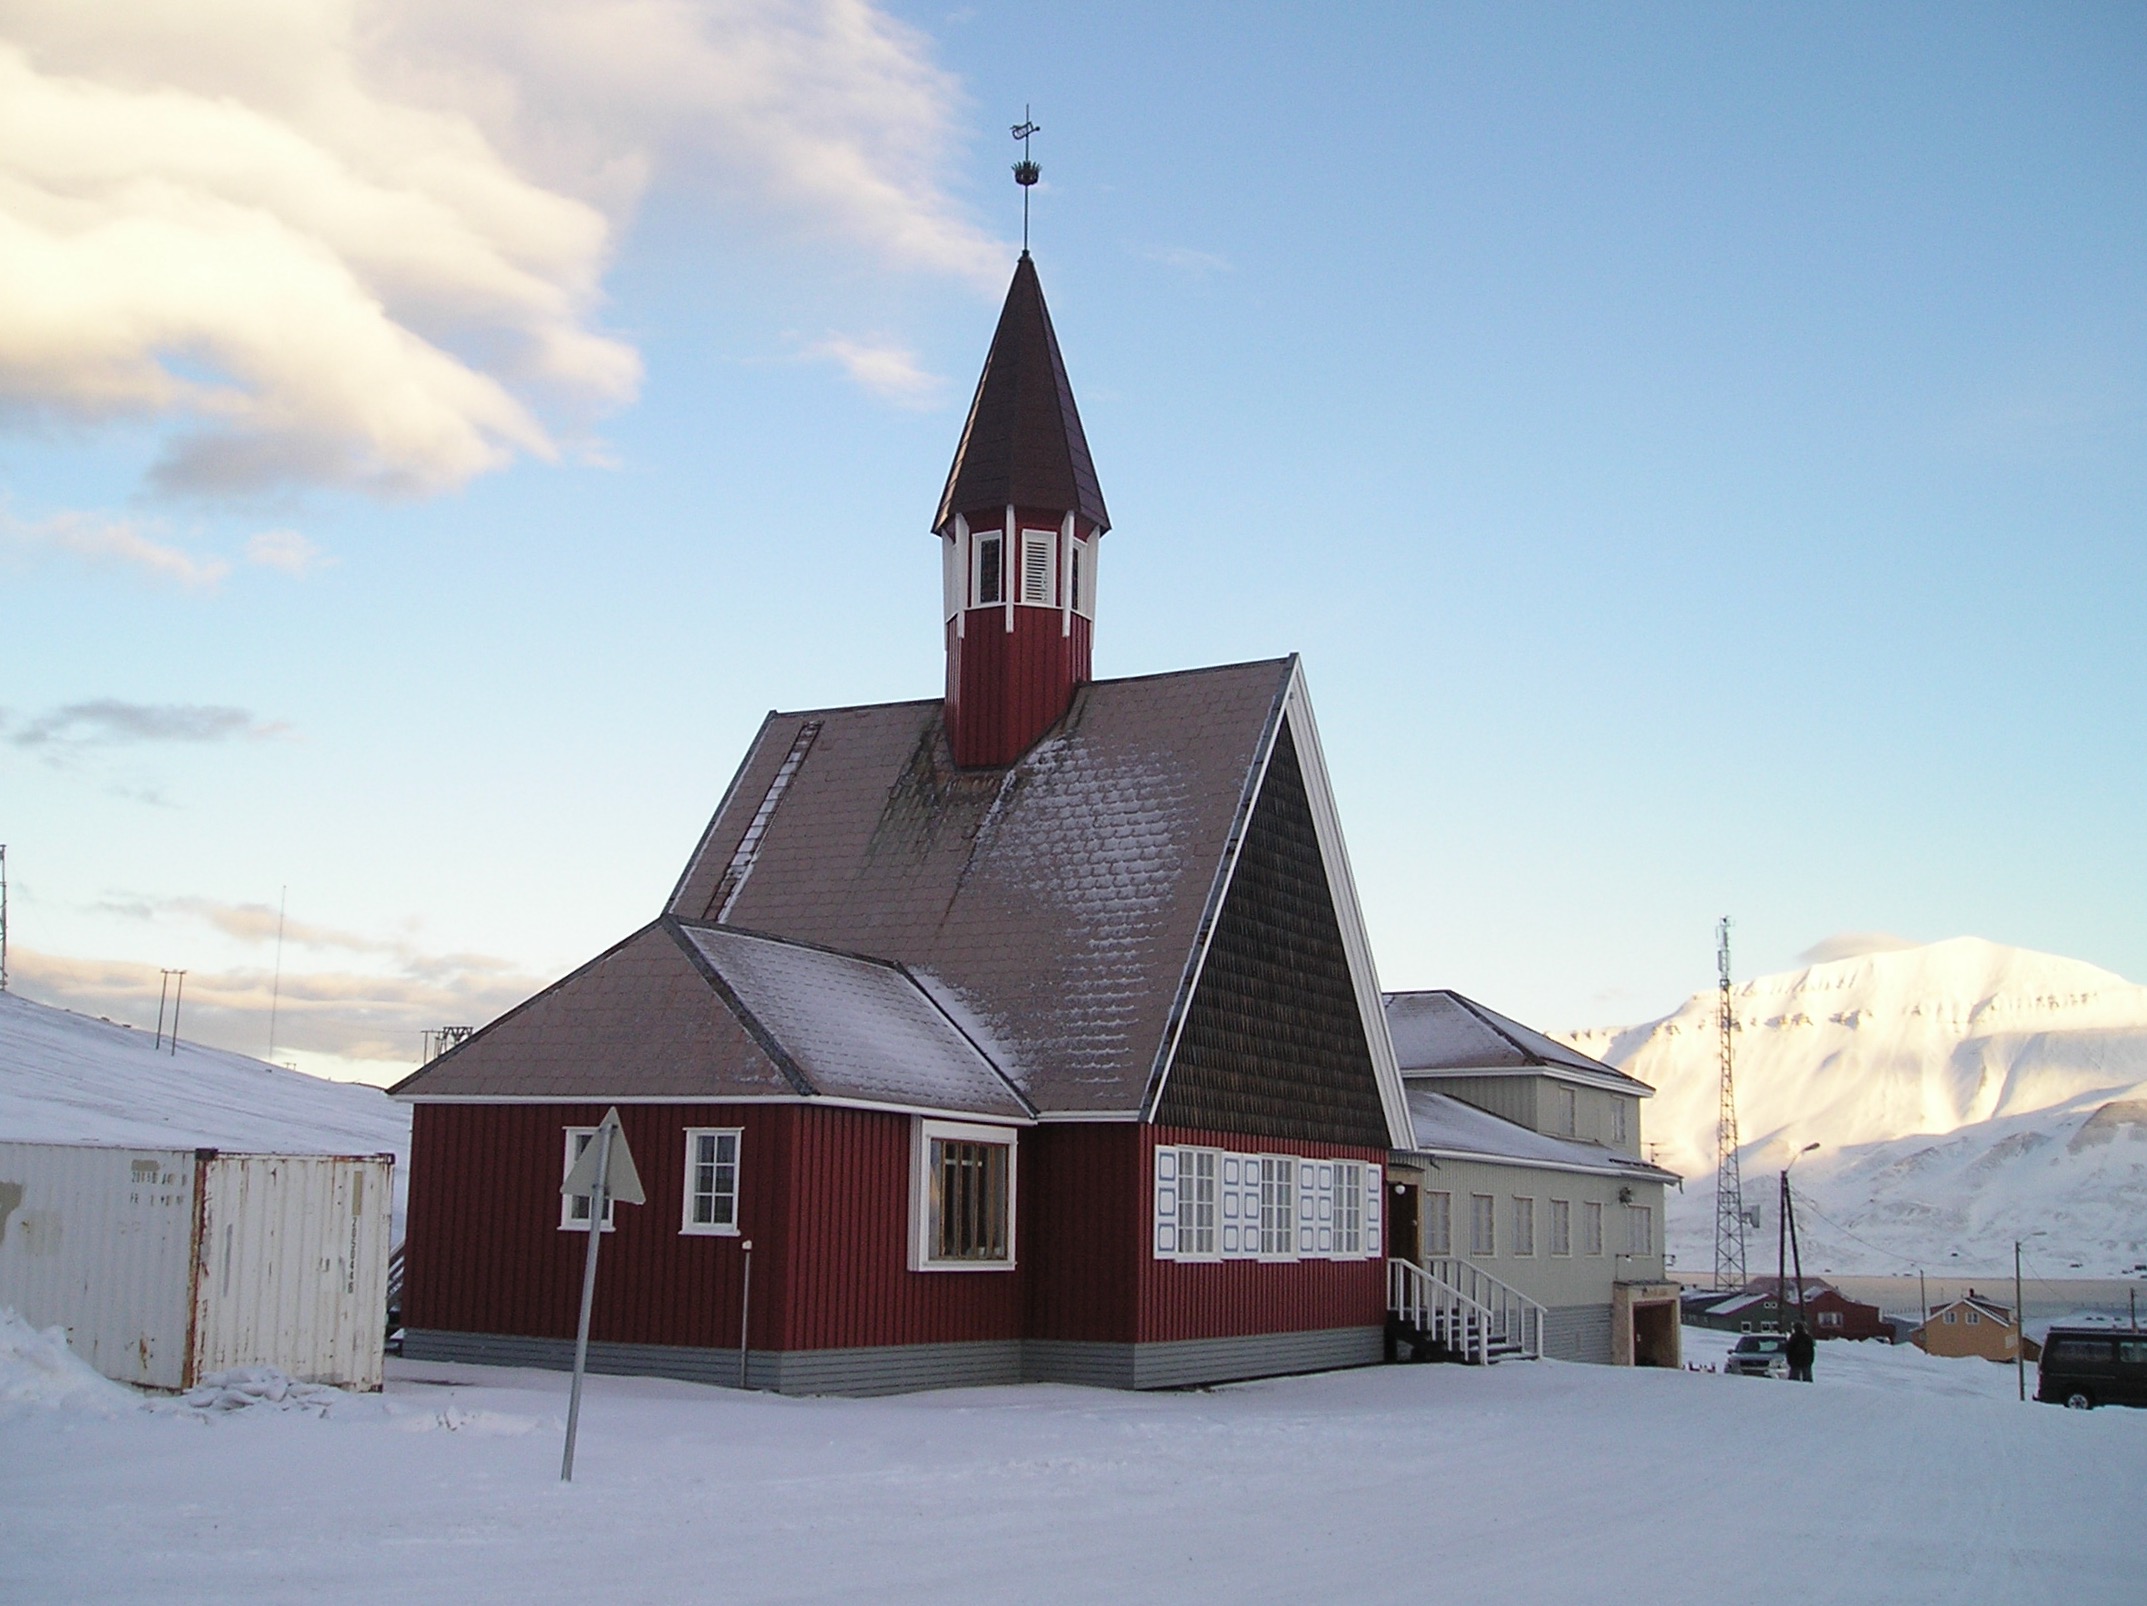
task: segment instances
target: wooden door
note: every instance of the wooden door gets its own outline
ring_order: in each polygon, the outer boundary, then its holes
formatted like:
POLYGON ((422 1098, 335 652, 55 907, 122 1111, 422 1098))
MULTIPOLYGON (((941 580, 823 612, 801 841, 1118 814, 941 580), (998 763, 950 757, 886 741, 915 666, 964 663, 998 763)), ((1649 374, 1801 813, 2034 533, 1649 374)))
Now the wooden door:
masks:
POLYGON ((1419 1217, 1420 1191, 1414 1184, 1395 1182, 1390 1185, 1388 1204, 1388 1256, 1421 1265, 1419 1217))

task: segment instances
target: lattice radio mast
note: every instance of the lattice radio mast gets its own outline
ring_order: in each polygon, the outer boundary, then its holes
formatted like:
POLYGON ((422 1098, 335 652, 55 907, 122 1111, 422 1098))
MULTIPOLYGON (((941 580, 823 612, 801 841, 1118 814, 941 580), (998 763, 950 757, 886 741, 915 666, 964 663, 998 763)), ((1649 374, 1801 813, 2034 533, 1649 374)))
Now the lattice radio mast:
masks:
POLYGON ((1719 998, 1720 1076, 1718 1116, 1714 1272, 1716 1288, 1743 1287, 1747 1280, 1745 1227, 1747 1223, 1742 1196, 1738 1130, 1733 1077, 1733 1049, 1734 1011, 1731 988, 1730 921, 1726 916, 1719 921, 1717 950, 1719 998))

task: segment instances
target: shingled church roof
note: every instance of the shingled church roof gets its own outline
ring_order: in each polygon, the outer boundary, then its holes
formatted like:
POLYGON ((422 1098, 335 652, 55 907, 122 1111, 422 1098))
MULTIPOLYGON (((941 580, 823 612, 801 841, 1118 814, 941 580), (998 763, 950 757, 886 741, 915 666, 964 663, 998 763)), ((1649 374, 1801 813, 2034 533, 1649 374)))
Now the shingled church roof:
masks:
POLYGON ((942 533, 958 513, 1017 507, 1075 512, 1101 532, 1111 524, 1033 261, 1025 251, 1019 260, 932 526, 942 533))

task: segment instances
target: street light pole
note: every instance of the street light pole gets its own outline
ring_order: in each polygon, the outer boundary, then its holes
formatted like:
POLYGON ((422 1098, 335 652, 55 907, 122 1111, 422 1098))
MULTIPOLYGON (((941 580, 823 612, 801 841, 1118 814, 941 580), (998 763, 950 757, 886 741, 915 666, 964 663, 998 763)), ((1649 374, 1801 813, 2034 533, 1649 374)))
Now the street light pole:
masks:
POLYGON ((2019 1402, 2025 1403, 2025 1327, 2021 1267, 2021 1241, 2017 1238, 2014 1243, 2015 1279, 2015 1297, 2014 1308, 2015 1326, 2014 1345, 2016 1353, 2016 1378, 2019 1402))

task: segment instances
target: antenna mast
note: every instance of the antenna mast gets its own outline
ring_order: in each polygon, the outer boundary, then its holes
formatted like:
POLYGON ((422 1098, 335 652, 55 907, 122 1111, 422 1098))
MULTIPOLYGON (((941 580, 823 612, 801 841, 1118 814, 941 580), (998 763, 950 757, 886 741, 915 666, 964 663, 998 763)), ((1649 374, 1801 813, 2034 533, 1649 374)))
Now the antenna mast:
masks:
POLYGON ((1738 1126, 1734 1092, 1732 1035, 1734 1027, 1729 934, 1730 920, 1726 915, 1719 921, 1717 949, 1719 998, 1720 1074, 1718 1118, 1714 1263, 1715 1287, 1743 1287, 1747 1279, 1745 1228, 1747 1222, 1742 1197, 1738 1126))
POLYGON ((5 993, 8 985, 7 956, 7 891, 6 868, 6 844, 0 842, 0 993, 5 993))

